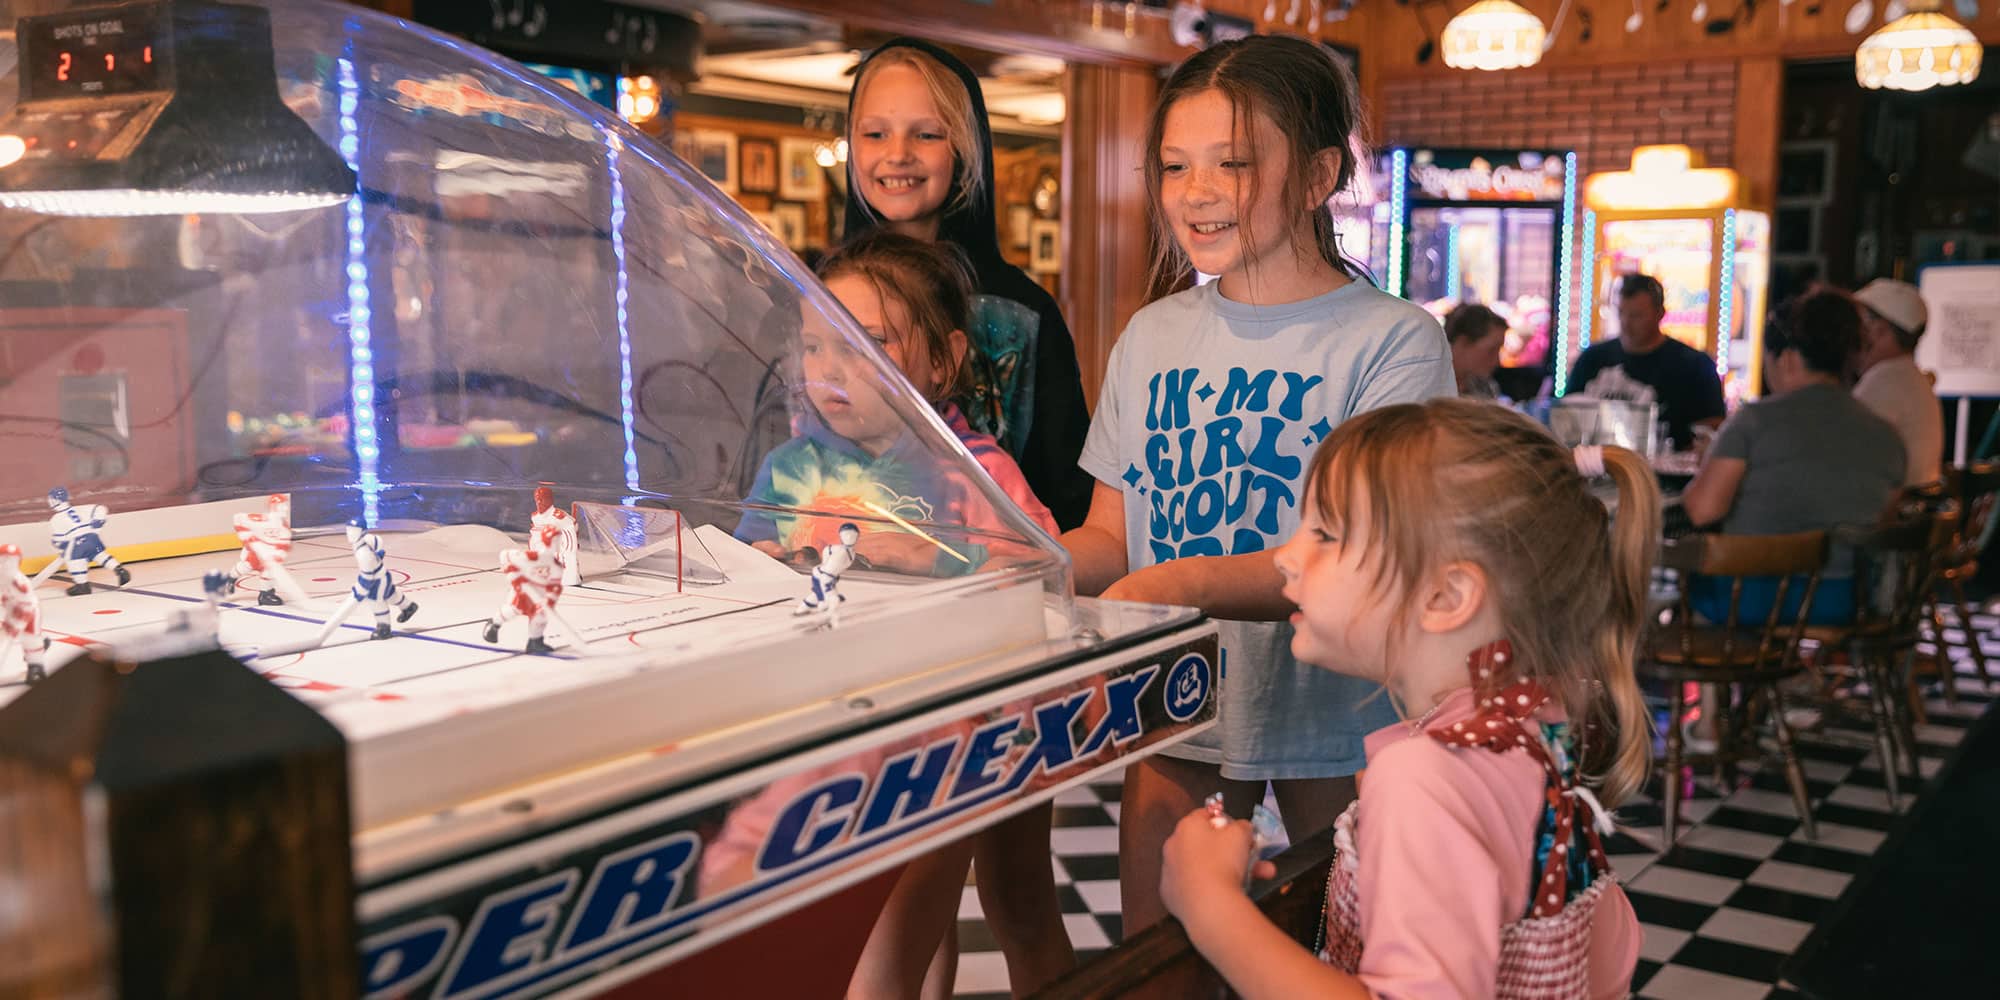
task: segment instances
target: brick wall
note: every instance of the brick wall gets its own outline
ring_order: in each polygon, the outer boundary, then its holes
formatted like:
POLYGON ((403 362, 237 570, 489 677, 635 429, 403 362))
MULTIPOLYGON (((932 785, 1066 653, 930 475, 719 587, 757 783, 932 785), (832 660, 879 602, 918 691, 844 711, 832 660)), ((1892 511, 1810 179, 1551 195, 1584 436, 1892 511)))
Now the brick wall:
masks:
MULTIPOLYGON (((1378 146, 1482 147, 1574 150, 1578 153, 1580 178, 1599 171, 1628 169, 1635 146, 1670 143, 1688 144, 1712 166, 1733 167, 1738 65, 1734 60, 1665 60, 1654 63, 1531 69, 1502 72, 1443 71, 1420 77, 1382 80, 1377 97, 1378 146)), ((1569 328, 1576 331, 1582 306, 1581 296, 1572 299, 1569 328)), ((1592 262, 1573 260, 1574 273, 1588 282, 1592 262)), ((1571 341, 1572 355, 1581 346, 1571 341)))
POLYGON ((1635 145, 1684 142, 1703 155, 1710 166, 1732 166, 1737 64, 1732 60, 1664 61, 1651 63, 1522 70, 1496 73, 1453 71, 1380 82, 1377 144, 1575 149, 1581 174, 1627 168, 1635 145))

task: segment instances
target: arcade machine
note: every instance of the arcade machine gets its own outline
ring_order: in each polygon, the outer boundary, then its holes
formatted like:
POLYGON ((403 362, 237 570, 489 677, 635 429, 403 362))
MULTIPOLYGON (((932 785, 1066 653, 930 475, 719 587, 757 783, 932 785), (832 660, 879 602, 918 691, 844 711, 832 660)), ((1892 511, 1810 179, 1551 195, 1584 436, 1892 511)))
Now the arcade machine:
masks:
POLYGON ((0 281, 35 290, 35 309, 0 304, 0 420, 13 454, 0 468, 0 847, 11 876, 0 928, 0 995, 151 992, 170 981, 216 996, 791 995, 828 941, 865 938, 872 910, 802 928, 795 922, 887 880, 901 862, 1187 737, 1214 719, 1217 632, 1194 611, 1075 598, 1067 555, 1010 502, 799 260, 694 170, 573 90, 456 40, 339 2, 133 3, 26 17, 0 0, 21 52, 1 81, 0 195, 0 281), (142 309, 92 308, 71 261, 136 268, 165 258, 222 272, 199 310, 166 282, 142 309), (706 956, 785 929, 720 981, 706 956))
MULTIPOLYGON (((1745 208, 1738 176, 1732 169, 1704 167, 1697 153, 1684 145, 1644 146, 1634 152, 1631 170, 1591 174, 1584 183, 1585 260, 1593 261, 1590 279, 1583 284, 1579 347, 1617 334, 1616 282, 1627 273, 1647 273, 1660 280, 1666 295, 1664 332, 1714 357, 1730 402, 1760 395, 1771 230, 1768 213, 1745 208)), ((1566 392, 1567 359, 1558 360, 1557 393, 1566 392)))
POLYGON ((1457 304, 1474 302, 1486 305, 1510 323, 1502 363, 1507 369, 1543 369, 1554 345, 1567 342, 1577 187, 1574 152, 1398 148, 1383 156, 1387 204, 1378 208, 1382 248, 1375 251, 1386 290, 1423 305, 1441 319, 1457 304))

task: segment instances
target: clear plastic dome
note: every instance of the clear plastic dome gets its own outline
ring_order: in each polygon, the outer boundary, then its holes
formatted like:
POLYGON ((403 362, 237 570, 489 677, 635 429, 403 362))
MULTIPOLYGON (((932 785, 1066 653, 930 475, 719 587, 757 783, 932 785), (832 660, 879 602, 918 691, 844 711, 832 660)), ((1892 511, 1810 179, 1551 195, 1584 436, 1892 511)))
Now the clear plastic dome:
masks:
MULTIPOLYGON (((105 505, 102 543, 134 577, 121 589, 107 565, 87 565, 94 592, 69 597, 67 567, 39 587, 45 629, 75 646, 136 633, 201 600, 203 575, 237 565, 236 516, 266 514, 270 495, 289 496, 293 544, 288 570, 308 600, 264 608, 240 579, 219 612, 220 641, 376 746, 474 710, 508 711, 550 690, 592 687, 606 724, 562 752, 581 761, 621 749, 617 712, 644 711, 651 733, 719 726, 894 678, 1014 652, 1067 634, 1071 587, 1063 551, 1005 498, 941 421, 795 256, 695 171, 600 107, 481 49, 353 6, 305 1, 266 4, 274 79, 248 59, 221 93, 197 79, 202 33, 222 33, 237 52, 262 20, 228 4, 182 3, 117 32, 25 22, 0 51, 1 140, 0 277, 1 541, 19 544, 30 576, 57 556, 49 490, 64 486, 76 510, 105 505), (480 629, 509 591, 495 559, 527 538, 539 483, 576 519, 579 583, 560 598, 551 656, 522 656, 517 623, 489 645, 480 629), (348 521, 376 530, 401 590, 422 608, 377 643, 365 610, 337 624, 323 649, 309 640, 355 580, 348 521), (847 522, 861 531, 838 630, 787 614, 810 587, 807 569, 847 522), (137 57, 144 31, 162 68, 77 81, 83 61, 137 57), (225 120, 269 89, 309 132, 271 140, 270 108, 225 120), (641 692, 678 696, 626 709, 641 692), (304 200, 259 203, 266 190, 304 200)), ((369 773, 362 750, 362 820, 393 818, 425 804, 369 773)), ((0 661, 0 681, 25 669, 18 643, 0 661)), ((0 0, 0 17, 14 24, 23 4, 0 0)))

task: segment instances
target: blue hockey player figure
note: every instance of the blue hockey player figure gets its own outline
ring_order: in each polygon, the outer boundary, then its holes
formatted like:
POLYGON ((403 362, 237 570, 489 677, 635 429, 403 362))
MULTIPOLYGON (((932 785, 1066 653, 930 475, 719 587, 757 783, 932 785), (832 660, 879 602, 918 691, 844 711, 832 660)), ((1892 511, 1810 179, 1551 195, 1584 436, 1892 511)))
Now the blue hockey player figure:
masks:
POLYGON ((842 523, 838 530, 838 542, 826 545, 821 552, 820 562, 811 571, 810 580, 811 590, 792 611, 793 616, 802 616, 817 611, 825 613, 829 627, 838 627, 838 606, 847 599, 836 591, 840 577, 855 562, 854 547, 860 537, 858 527, 852 523, 842 523))
POLYGON ((104 546, 99 533, 108 521, 108 510, 102 505, 71 506, 68 489, 58 486, 48 492, 48 503, 53 513, 49 521, 51 542, 58 554, 56 562, 64 565, 72 582, 66 593, 72 596, 86 595, 92 592, 87 572, 93 564, 108 567, 115 573, 120 587, 130 583, 130 573, 104 546))
POLYGON ((350 523, 346 530, 358 570, 350 595, 324 624, 316 644, 323 643, 355 607, 366 604, 373 614, 376 623, 370 639, 389 639, 392 635, 391 610, 400 609, 395 619, 399 623, 408 621, 418 610, 418 605, 398 590, 386 567, 386 551, 379 536, 365 530, 359 523, 350 523))
POLYGON ((379 536, 365 531, 360 525, 350 523, 345 530, 359 570, 351 594, 356 601, 368 605, 377 623, 371 639, 388 639, 393 634, 389 621, 392 609, 400 609, 396 616, 397 623, 407 622, 418 610, 418 605, 397 589, 386 568, 386 553, 379 536))

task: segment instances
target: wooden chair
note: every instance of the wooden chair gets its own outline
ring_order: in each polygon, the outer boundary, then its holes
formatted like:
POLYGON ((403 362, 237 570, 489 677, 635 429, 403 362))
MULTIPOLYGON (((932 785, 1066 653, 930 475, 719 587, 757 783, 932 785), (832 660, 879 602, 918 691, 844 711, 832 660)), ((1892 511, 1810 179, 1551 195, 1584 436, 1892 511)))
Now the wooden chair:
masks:
POLYGON ((1639 676, 1665 682, 1670 690, 1671 713, 1666 735, 1663 849, 1677 841, 1683 766, 1706 762, 1714 765, 1732 782, 1737 761, 1758 756, 1749 718, 1731 719, 1730 694, 1738 686, 1767 699, 1798 815, 1808 836, 1816 839, 1816 826, 1778 683, 1804 670, 1797 654, 1825 560, 1828 539, 1823 531, 1774 536, 1698 535, 1665 543, 1661 562, 1687 579, 1693 575, 1732 578, 1728 614, 1721 624, 1698 623, 1690 603, 1691 580, 1682 588, 1672 622, 1650 632, 1637 669, 1639 676), (1692 754, 1686 752, 1683 726, 1688 712, 1684 686, 1691 682, 1715 691, 1717 747, 1713 753, 1692 754), (1743 579, 1747 577, 1776 577, 1778 582, 1772 608, 1761 623, 1742 622, 1743 579), (1789 621, 1782 613, 1796 576, 1807 579, 1799 608, 1789 621))
POLYGON ((1933 578, 1927 591, 1924 613, 1925 639, 1931 640, 1932 653, 1925 653, 1920 650, 1914 659, 1909 690, 1909 709, 1918 723, 1927 721, 1921 686, 1926 679, 1935 679, 1946 703, 1955 707, 1957 700, 1956 678, 1951 668, 1952 662, 1935 622, 1936 612, 1932 602, 1938 585, 1937 570, 1951 548, 1955 547, 1959 516, 1962 512, 1955 498, 1955 490, 1943 480, 1904 488, 1892 502, 1886 518, 1911 505, 1920 505, 1934 512, 1951 509, 1953 537, 1945 540, 1930 556, 1933 578))
POLYGON ((1904 692, 1915 692, 1914 668, 1924 623, 1938 580, 1938 560, 1958 531, 1959 512, 1954 501, 1931 504, 1919 500, 1894 507, 1878 525, 1864 529, 1844 529, 1834 532, 1833 543, 1852 547, 1856 554, 1855 579, 1863 586, 1855 623, 1845 626, 1809 626, 1804 634, 1826 647, 1846 650, 1851 665, 1867 683, 1870 714, 1892 813, 1899 808, 1899 771, 1906 770, 1912 782, 1921 782, 1913 723, 1916 708, 1904 692))
MULTIPOLYGON (((1979 572, 1979 558, 1994 526, 1993 516, 1996 498, 2000 498, 2000 462, 1973 464, 1947 473, 1948 490, 1958 501, 1960 516, 1959 529, 1941 555, 1936 589, 1949 591, 1956 606, 1963 642, 1957 644, 1967 649, 1985 689, 1991 689, 1992 677, 1972 618, 1976 608, 1966 597, 1965 584, 1979 572)), ((1948 652, 1944 620, 1937 603, 1932 602, 1931 617, 1939 654, 1938 668, 1949 700, 1955 700, 1956 669, 1948 652)))

